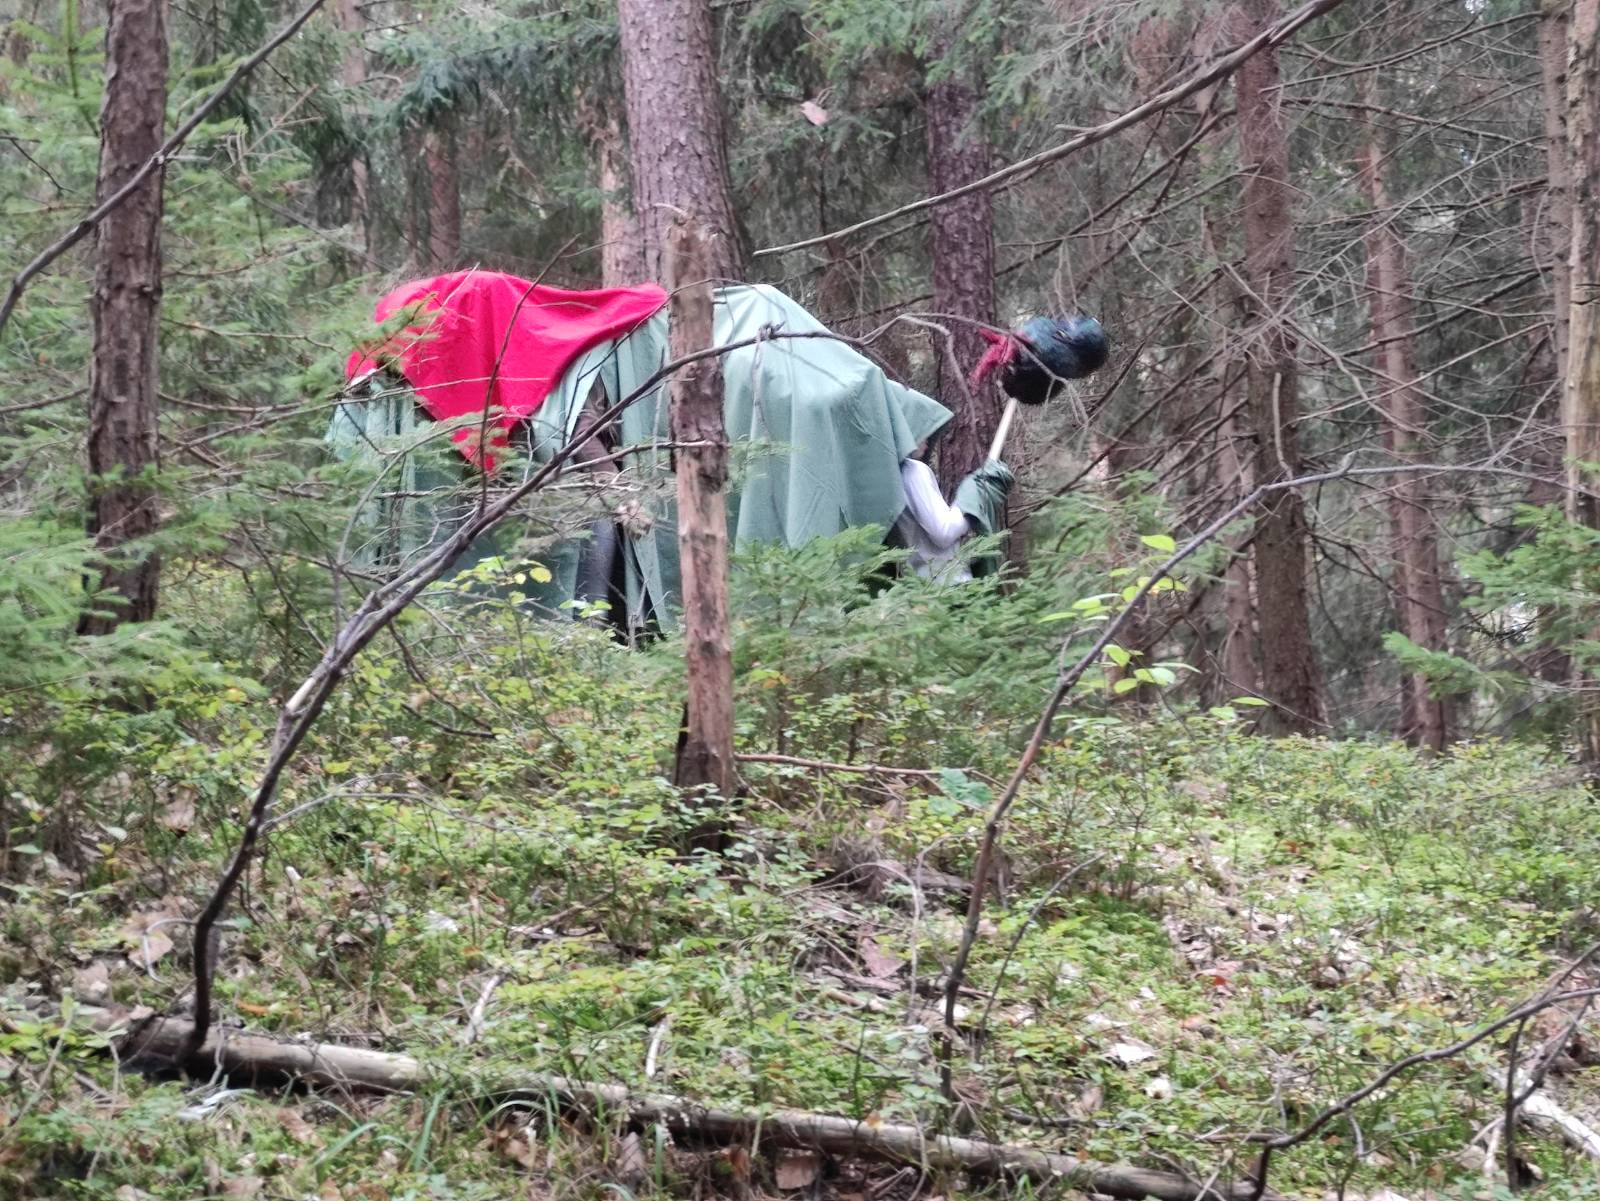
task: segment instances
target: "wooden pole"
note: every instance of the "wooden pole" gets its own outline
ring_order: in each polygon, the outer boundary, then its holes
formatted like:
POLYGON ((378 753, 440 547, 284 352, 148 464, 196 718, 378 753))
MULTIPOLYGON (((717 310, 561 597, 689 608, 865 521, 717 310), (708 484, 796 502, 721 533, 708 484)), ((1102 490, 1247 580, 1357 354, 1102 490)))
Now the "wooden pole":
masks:
MULTIPOLYGON (((688 700, 684 735, 680 740, 673 778, 678 786, 726 798, 732 794, 733 750, 732 668, 728 610, 728 525, 724 491, 729 470, 720 357, 708 356, 680 370, 670 384, 670 433, 675 446, 676 484, 688 700)), ((670 312, 670 356, 675 359, 713 345, 713 296, 707 235, 693 220, 679 216, 669 230, 667 264, 672 298, 670 312)))
POLYGON ((1019 402, 1015 398, 1011 398, 1006 405, 998 426, 988 454, 988 460, 992 462, 1000 459, 1012 424, 1014 420, 1019 402))

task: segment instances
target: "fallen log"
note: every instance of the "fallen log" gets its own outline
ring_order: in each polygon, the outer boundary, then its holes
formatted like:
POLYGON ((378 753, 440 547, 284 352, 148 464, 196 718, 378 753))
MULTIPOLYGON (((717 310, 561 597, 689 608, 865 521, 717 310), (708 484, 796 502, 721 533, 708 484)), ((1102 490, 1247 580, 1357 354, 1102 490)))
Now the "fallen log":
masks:
MULTIPOLYGON (((874 1157, 916 1164, 928 1169, 955 1169, 1048 1182, 1131 1201, 1252 1201, 1258 1194, 1252 1181, 1206 1182, 1175 1173, 1118 1164, 1102 1164, 1022 1146, 931 1134, 918 1128, 795 1110, 752 1112, 705 1106, 684 1097, 633 1092, 623 1086, 586 1083, 546 1073, 501 1073, 473 1076, 462 1082, 478 1095, 504 1100, 554 1101, 564 1108, 622 1116, 635 1123, 663 1125, 674 1134, 693 1138, 816 1150, 838 1156, 874 1157)), ((197 1059, 226 1073, 287 1077, 311 1086, 362 1092, 412 1092, 438 1080, 421 1061, 407 1055, 333 1044, 299 1043, 213 1025, 197 1059)), ((139 1022, 117 1039, 119 1053, 129 1064, 182 1062, 193 1027, 186 1019, 152 1017, 139 1022)), ((1270 1190, 1259 1195, 1266 1201, 1283 1201, 1270 1190)))
MULTIPOLYGON (((1518 1071, 1514 1078, 1515 1093, 1523 1098, 1516 1108, 1516 1118, 1541 1133, 1553 1133, 1574 1150, 1596 1159, 1600 1159, 1600 1134, 1561 1106, 1542 1088, 1532 1087, 1532 1082, 1526 1073, 1518 1071)), ((1497 1088, 1502 1086, 1502 1081, 1490 1075, 1491 1083, 1497 1088)))

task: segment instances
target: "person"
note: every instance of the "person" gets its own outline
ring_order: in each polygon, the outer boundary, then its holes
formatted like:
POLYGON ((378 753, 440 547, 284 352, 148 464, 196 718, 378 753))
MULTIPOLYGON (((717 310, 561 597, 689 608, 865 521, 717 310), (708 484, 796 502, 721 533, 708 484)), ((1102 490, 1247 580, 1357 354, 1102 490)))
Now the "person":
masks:
POLYGON ((989 460, 960 483, 952 500, 946 502, 934 473, 925 460, 929 443, 924 441, 901 465, 901 479, 908 502, 892 528, 890 543, 909 550, 905 569, 923 578, 954 584, 972 579, 972 571, 958 553, 960 544, 969 537, 996 532, 1001 523, 1005 498, 1015 483, 1012 471, 1001 460, 989 460))

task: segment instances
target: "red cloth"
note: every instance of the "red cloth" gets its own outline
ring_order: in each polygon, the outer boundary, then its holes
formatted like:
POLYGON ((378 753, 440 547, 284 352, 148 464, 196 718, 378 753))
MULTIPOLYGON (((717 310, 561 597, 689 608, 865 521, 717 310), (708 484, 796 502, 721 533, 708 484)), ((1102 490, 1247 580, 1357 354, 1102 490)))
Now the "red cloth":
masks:
MULTIPOLYGON (((407 307, 420 304, 421 320, 382 343, 358 349, 347 362, 347 378, 353 378, 384 360, 398 360, 400 369, 433 419, 440 420, 491 411, 491 446, 505 445, 506 431, 539 408, 573 361, 594 346, 629 333, 651 317, 666 302, 667 293, 654 283, 621 289, 569 291, 494 272, 466 271, 408 282, 383 297, 376 306, 375 320, 381 323, 407 307)), ((464 455, 477 463, 479 429, 466 425, 452 435, 464 455)))
POLYGON ((991 374, 1006 366, 1016 357, 1023 340, 1013 334, 1000 334, 980 327, 977 332, 989 345, 970 377, 970 383, 974 385, 980 383, 991 374))

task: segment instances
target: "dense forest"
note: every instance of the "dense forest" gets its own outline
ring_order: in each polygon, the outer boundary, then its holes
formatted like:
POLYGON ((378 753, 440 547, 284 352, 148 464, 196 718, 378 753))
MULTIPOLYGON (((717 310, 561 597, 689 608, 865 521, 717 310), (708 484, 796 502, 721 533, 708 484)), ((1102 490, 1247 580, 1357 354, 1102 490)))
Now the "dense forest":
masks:
POLYGON ((1043 0, 538 0, 502 5, 412 0, 9 0, 0 22, 0 1188, 3 1198, 731 1198, 1156 1197, 1162 1200, 1600 1198, 1600 0, 1043 0))

